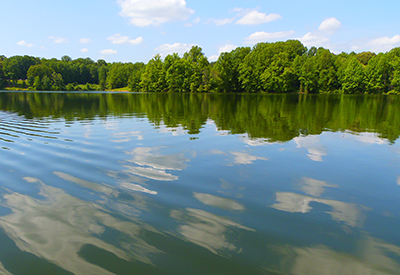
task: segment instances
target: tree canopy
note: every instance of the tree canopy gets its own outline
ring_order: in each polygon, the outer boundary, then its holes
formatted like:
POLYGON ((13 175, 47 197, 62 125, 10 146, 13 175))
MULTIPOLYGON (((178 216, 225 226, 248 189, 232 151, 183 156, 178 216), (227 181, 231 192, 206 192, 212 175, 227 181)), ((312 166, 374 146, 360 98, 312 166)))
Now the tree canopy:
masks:
POLYGON ((73 59, 65 54, 60 60, 55 58, 47 59, 28 56, 14 56, 10 57, 0 56, 0 88, 22 84, 33 90, 100 90, 125 88, 137 92, 178 92, 182 93, 211 92, 236 93, 249 92, 278 93, 342 93, 355 94, 368 93, 372 94, 393 93, 400 93, 400 48, 395 48, 388 52, 376 54, 371 52, 333 54, 328 49, 312 47, 308 49, 298 40, 289 40, 285 42, 259 43, 252 47, 239 47, 229 52, 221 53, 217 61, 210 63, 199 46, 194 46, 180 57, 177 53, 167 55, 164 59, 158 53, 146 64, 140 62, 134 63, 108 63, 101 59, 96 62, 89 58, 73 59))

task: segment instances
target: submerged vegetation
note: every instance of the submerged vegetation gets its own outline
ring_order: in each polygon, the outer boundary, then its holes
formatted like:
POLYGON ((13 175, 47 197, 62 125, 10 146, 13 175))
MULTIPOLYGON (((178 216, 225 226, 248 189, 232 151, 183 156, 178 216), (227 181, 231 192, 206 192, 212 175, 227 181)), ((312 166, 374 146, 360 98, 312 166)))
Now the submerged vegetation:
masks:
POLYGON ((13 87, 17 89, 67 91, 80 90, 112 90, 127 87, 130 91, 141 92, 250 92, 283 93, 297 92, 304 93, 334 93, 357 94, 365 93, 374 94, 400 93, 400 48, 395 48, 388 52, 376 54, 371 52, 334 54, 327 49, 312 47, 308 50, 299 40, 289 40, 285 42, 259 43, 252 47, 239 47, 229 52, 222 53, 216 62, 209 62, 199 46, 194 46, 181 57, 176 53, 168 55, 163 59, 157 54, 146 64, 140 62, 134 63, 108 63, 103 60, 94 61, 89 58, 80 58, 73 60, 66 55, 59 59, 46 59, 29 56, 0 57, 0 88, 13 87))

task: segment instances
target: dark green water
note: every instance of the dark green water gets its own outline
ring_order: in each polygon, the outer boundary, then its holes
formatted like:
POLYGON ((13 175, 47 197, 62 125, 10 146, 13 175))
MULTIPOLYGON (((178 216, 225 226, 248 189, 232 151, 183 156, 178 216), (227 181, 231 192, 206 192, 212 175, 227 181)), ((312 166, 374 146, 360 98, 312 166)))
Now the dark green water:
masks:
POLYGON ((0 274, 300 274, 400 274, 400 97, 371 96, 241 95, 172 94, 2 93, 0 100, 0 274))

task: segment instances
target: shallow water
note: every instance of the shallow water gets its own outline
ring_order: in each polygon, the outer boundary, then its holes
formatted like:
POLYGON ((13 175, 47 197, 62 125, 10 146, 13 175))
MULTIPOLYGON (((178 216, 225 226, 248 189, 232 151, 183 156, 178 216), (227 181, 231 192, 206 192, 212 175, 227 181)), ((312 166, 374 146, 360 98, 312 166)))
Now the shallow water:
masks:
POLYGON ((1 92, 0 100, 0 274, 400 274, 400 147, 398 143, 400 132, 400 99, 396 97, 373 96, 299 95, 116 94, 110 93, 37 93, 1 92))

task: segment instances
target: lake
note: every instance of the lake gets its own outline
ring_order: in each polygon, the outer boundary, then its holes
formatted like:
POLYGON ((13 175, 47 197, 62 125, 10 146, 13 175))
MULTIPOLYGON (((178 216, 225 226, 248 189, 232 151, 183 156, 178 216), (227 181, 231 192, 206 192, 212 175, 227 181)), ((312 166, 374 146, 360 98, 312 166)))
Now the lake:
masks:
POLYGON ((47 92, 0 92, 0 274, 297 274, 400 274, 400 97, 388 96, 220 94, 57 93, 47 92))

